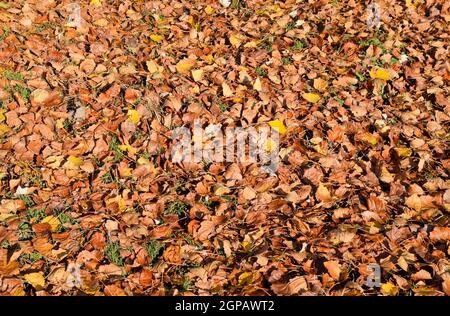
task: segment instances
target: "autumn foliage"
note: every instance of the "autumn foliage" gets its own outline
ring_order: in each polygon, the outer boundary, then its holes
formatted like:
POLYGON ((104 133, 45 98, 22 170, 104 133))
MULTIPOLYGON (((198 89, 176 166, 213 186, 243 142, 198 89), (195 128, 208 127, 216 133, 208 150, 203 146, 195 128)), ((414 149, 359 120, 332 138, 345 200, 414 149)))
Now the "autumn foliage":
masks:
POLYGON ((380 26, 368 26, 366 1, 314 0, 294 1, 253 0, 153 1, 107 0, 77 1, 80 17, 69 1, 43 0, 0 1, 0 295, 446 295, 450 295, 450 243, 449 70, 449 0, 379 0, 380 26), (196 119, 226 127, 270 126, 280 134, 279 166, 274 175, 262 171, 256 163, 224 162, 172 162, 173 128, 188 126, 196 119), (367 287, 371 263, 381 267, 381 287, 367 287))

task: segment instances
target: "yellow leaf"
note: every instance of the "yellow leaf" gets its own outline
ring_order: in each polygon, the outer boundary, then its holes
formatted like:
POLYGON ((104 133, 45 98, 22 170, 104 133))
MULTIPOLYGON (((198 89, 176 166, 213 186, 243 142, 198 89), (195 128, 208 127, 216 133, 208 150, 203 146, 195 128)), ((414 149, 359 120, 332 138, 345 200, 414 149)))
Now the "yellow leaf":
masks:
POLYGON ((148 71, 153 74, 154 73, 158 72, 158 68, 157 64, 153 61, 147 61, 146 63, 148 71))
POLYGON ((0 136, 1 136, 9 132, 10 130, 9 126, 8 126, 5 124, 0 124, 0 136))
POLYGON ((78 157, 72 156, 72 155, 68 157, 68 161, 74 166, 78 167, 82 165, 83 163, 83 159, 78 157))
POLYGON ((375 70, 371 70, 369 74, 370 74, 370 77, 375 79, 390 80, 390 76, 389 72, 383 69, 379 69, 375 70))
POLYGON ((152 34, 151 36, 150 34, 150 39, 155 42, 159 43, 160 42, 164 39, 164 36, 156 34, 152 34))
POLYGON ((259 78, 256 78, 255 83, 254 81, 253 87, 255 90, 259 92, 262 91, 262 86, 261 82, 259 78))
POLYGON ((140 157, 137 161, 139 165, 149 165, 150 163, 149 159, 148 159, 144 157, 140 157))
POLYGON ((252 283, 253 279, 253 273, 251 272, 245 272, 239 275, 239 285, 249 284, 252 283))
POLYGON ((139 112, 137 110, 129 109, 127 113, 128 119, 130 121, 136 124, 139 123, 141 116, 139 112))
POLYGON ((232 34, 229 38, 230 43, 235 47, 237 47, 241 44, 242 40, 240 35, 239 34, 235 35, 237 34, 232 34))
POLYGON ((317 144, 316 146, 315 144, 313 148, 319 153, 323 155, 326 155, 328 151, 327 152, 326 148, 322 147, 321 144, 317 144))
POLYGON ((376 137, 373 135, 369 133, 364 133, 364 134, 361 138, 363 141, 368 143, 372 145, 376 145, 378 141, 376 137))
POLYGON ((0 122, 3 122, 6 118, 4 114, 6 111, 5 109, 0 109, 0 122))
POLYGON ((282 121, 278 120, 273 120, 268 123, 269 125, 270 126, 279 133, 281 134, 285 134, 287 130, 286 126, 284 125, 282 121))
POLYGON ((16 287, 12 292, 11 290, 11 296, 25 296, 26 294, 22 286, 18 286, 20 287, 16 287))
POLYGON ((124 211, 126 209, 126 205, 125 201, 122 197, 118 196, 117 195, 117 199, 118 207, 119 211, 124 211))
POLYGON ((200 90, 198 85, 195 85, 190 89, 192 94, 196 94, 200 93, 200 90))
POLYGON ((61 119, 57 119, 56 122, 55 126, 59 129, 64 128, 64 126, 65 118, 59 118, 61 119))
POLYGON ((192 76, 195 82, 197 82, 201 80, 202 79, 203 71, 204 70, 198 69, 196 70, 192 70, 192 76))
POLYGON ((214 58, 212 54, 211 54, 201 57, 206 61, 211 64, 212 63, 214 62, 214 58))
POLYGON ((25 275, 24 278, 27 282, 33 286, 34 288, 39 290, 43 288, 45 284, 45 279, 42 272, 33 272, 35 273, 30 273, 25 275))
POLYGON ((186 74, 194 67, 196 63, 194 60, 190 59, 183 59, 177 63, 176 68, 177 71, 182 74, 186 74))
POLYGON ((258 47, 258 45, 262 42, 258 40, 253 40, 249 42, 247 42, 244 46, 244 48, 254 48, 258 47))
POLYGON ((222 186, 220 185, 215 188, 214 194, 219 196, 227 194, 231 192, 232 191, 228 188, 224 186, 222 186))
POLYGON ((223 84, 222 82, 222 86, 223 94, 225 97, 229 97, 233 95, 233 93, 230 87, 224 82, 223 84))
POLYGON ((213 12, 214 14, 214 8, 212 8, 212 7, 208 5, 205 9, 205 13, 208 13, 206 14, 211 15, 213 12))
POLYGON ((387 183, 391 183, 394 179, 394 175, 389 172, 386 167, 382 167, 380 179, 383 182, 387 183))
POLYGON ((324 80, 320 78, 315 78, 313 84, 314 88, 320 91, 324 91, 327 87, 327 82, 324 80))
POLYGON ((398 294, 398 290, 397 288, 393 283, 389 282, 387 283, 383 283, 381 286, 381 290, 383 294, 387 295, 394 296, 398 294))
POLYGON ((61 223, 57 217, 53 216, 47 216, 40 222, 42 223, 46 223, 50 224, 51 228, 52 233, 53 232, 57 231, 57 230, 61 224, 61 223))
POLYGON ((318 102, 320 99, 320 95, 315 93, 305 93, 301 95, 303 96, 302 97, 309 102, 314 103, 318 102))
POLYGON ((275 142, 270 138, 265 142, 265 151, 269 153, 274 151, 275 150, 277 146, 275 142))
POLYGON ((124 144, 126 145, 119 145, 118 148, 123 151, 130 152, 128 153, 135 154, 137 151, 137 149, 136 149, 130 145, 128 144, 124 144))
POLYGON ((408 157, 412 155, 412 150, 409 148, 404 148, 398 147, 396 148, 395 149, 395 150, 399 156, 400 157, 404 158, 408 157))
POLYGON ((416 9, 421 2, 421 0, 406 0, 405 3, 406 7, 412 9, 416 9))
POLYGON ((247 241, 244 241, 241 243, 244 250, 246 251, 250 251, 252 247, 252 244, 251 243, 247 241))
POLYGON ((91 0, 90 4, 99 7, 102 5, 102 0, 91 0))

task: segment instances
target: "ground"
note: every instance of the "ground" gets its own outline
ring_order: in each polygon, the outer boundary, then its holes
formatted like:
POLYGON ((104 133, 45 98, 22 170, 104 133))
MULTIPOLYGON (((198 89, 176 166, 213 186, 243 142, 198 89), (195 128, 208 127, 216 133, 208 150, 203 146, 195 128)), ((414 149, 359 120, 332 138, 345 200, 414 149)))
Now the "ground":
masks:
POLYGON ((2 0, 0 10, 0 295, 443 295, 450 295, 449 79, 449 2, 444 0, 399 0, 383 1, 297 0, 111 1, 2 0), (271 140, 266 151, 275 152, 280 161, 273 173, 263 169, 257 162, 206 160, 195 162, 174 160, 174 128, 191 128, 196 118, 203 126, 270 128, 279 135, 279 146, 271 140), (374 276, 379 266, 379 284, 374 276))

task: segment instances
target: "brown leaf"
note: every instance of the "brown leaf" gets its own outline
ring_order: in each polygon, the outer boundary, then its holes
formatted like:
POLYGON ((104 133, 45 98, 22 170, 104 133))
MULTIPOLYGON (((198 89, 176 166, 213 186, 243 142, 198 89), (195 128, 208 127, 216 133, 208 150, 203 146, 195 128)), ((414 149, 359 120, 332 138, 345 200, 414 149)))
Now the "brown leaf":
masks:
POLYGON ((168 247, 167 247, 163 254, 163 257, 165 261, 170 263, 177 264, 181 263, 181 258, 180 247, 176 245, 172 245, 168 247))
POLYGON ((325 267, 326 268, 333 279, 338 280, 339 280, 340 275, 341 273, 341 269, 340 265, 338 261, 327 261, 323 263, 325 267))
POLYGON ((127 296, 127 295, 124 290, 119 287, 115 285, 111 284, 112 285, 106 285, 104 289, 104 292, 106 296, 127 296))
POLYGON ((430 235, 430 239, 433 241, 446 241, 450 240, 450 227, 436 227, 431 231, 430 235))

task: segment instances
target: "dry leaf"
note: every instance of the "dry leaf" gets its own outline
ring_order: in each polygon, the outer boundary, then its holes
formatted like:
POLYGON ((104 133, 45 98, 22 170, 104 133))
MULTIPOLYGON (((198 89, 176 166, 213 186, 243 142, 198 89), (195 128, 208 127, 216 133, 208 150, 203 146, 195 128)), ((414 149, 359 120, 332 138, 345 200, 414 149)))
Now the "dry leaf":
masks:
POLYGON ((25 281, 31 284, 34 288, 38 290, 42 289, 45 285, 45 279, 42 272, 33 272, 35 273, 31 273, 24 275, 24 277, 25 281))
POLYGON ((302 97, 309 102, 314 103, 318 102, 320 99, 320 95, 315 93, 305 93, 301 95, 303 96, 302 97))
POLYGON ((285 126, 282 121, 278 120, 273 120, 268 123, 274 130, 281 134, 285 134, 287 130, 285 126))

